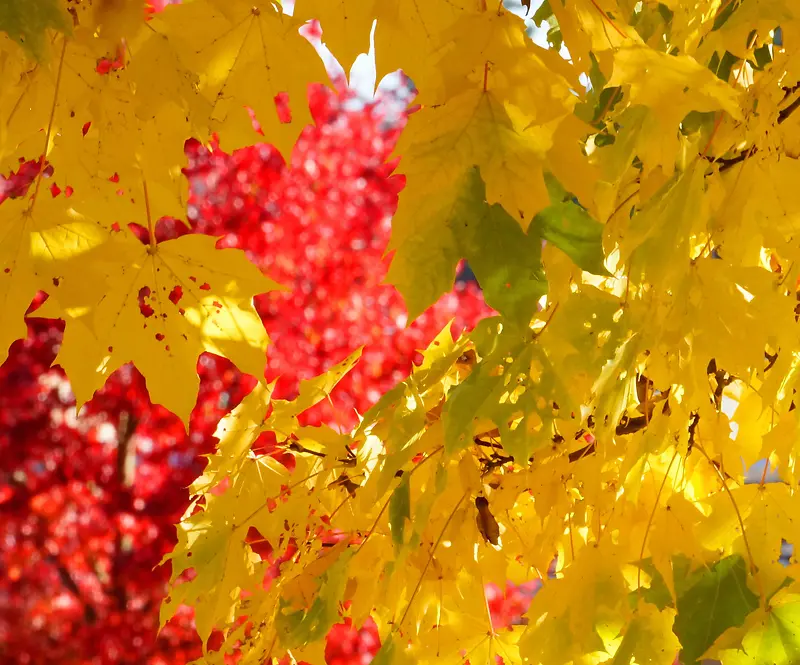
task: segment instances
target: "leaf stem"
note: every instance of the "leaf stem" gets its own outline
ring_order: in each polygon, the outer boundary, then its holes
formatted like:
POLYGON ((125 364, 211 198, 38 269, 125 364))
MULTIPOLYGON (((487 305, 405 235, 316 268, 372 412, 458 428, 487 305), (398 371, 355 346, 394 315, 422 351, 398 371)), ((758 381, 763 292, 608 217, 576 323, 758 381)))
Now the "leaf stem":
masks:
POLYGON ((545 331, 552 321, 559 307, 560 303, 556 302, 554 305, 549 317, 545 322, 544 326, 539 330, 534 333, 534 339, 538 339, 545 331))
MULTIPOLYGON (((293 489, 326 471, 331 470, 332 469, 323 469, 309 475, 288 486, 271 499, 276 500, 280 498, 293 489)), ((266 500, 262 505, 257 508, 246 518, 238 524, 234 524, 232 531, 236 531, 248 524, 251 519, 269 504, 266 500)), ((333 467, 333 469, 345 467, 338 466, 340 467, 333 467)))
POLYGON ((641 594, 641 560, 643 559, 647 540, 661 496, 673 464, 678 456, 678 450, 676 449, 670 461, 667 469, 663 478, 656 497, 653 508, 650 514, 646 527, 639 555, 640 563, 637 573, 637 594, 641 594))
POLYGON ((763 488, 764 484, 765 485, 767 473, 770 467, 769 457, 765 461, 764 468, 761 476, 759 485, 763 488))
POLYGON ((624 38, 627 38, 627 36, 614 22, 608 15, 599 5, 596 0, 590 0, 592 4, 606 21, 611 25, 618 34, 624 38))
POLYGON ((404 622, 410 610, 414 600, 421 586, 428 569, 437 549, 448 527, 464 500, 468 496, 469 492, 465 492, 454 507, 447 519, 432 548, 429 556, 406 606, 405 610, 399 621, 393 626, 393 632, 399 629, 404 622))
MULTIPOLYGON (((384 504, 369 530, 353 556, 355 557, 361 550, 374 532, 377 525, 388 506, 391 499, 391 495, 384 504)), ((443 450, 445 446, 440 446, 432 452, 409 471, 409 476, 422 466, 426 462, 434 457, 439 452, 443 450)))
POLYGON ((54 90, 53 100, 49 117, 44 146, 40 159, 39 168, 37 175, 33 193, 28 211, 32 212, 40 189, 40 185, 43 177, 44 167, 52 132, 60 87, 67 43, 67 38, 65 34, 63 41, 54 90))
POLYGON ((626 197, 622 202, 618 204, 614 210, 609 216, 607 222, 614 218, 614 216, 620 212, 624 206, 636 196, 640 192, 640 188, 636 188, 633 192, 626 197))
POLYGON ((595 123, 602 122, 606 114, 610 109, 622 95, 622 90, 621 86, 611 95, 610 95, 596 120, 594 121, 595 123))
POLYGON ((757 585, 761 601, 761 605, 765 610, 767 607, 766 598, 765 593, 758 569, 755 562, 749 542, 739 507, 732 494, 724 476, 717 465, 713 462, 708 454, 698 442, 695 442, 694 448, 699 450, 713 468, 718 476, 724 490, 728 496, 738 520, 749 561, 751 573, 757 585))
POLYGON ((152 218, 150 205, 148 188, 146 179, 143 173, 142 177, 142 181, 147 224, 149 236, 149 246, 148 250, 151 254, 155 252, 157 244, 155 233, 155 225, 152 218))

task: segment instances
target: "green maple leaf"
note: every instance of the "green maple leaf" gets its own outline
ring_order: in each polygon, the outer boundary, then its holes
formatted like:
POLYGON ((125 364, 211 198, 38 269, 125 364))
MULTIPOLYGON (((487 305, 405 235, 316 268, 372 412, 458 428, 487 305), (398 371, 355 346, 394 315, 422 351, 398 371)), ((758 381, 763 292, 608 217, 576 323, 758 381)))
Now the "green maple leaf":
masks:
POLYGON ((27 51, 38 60, 43 60, 46 51, 45 46, 45 34, 48 29, 55 29, 66 34, 70 34, 70 26, 58 0, 3 0, 0 4, 0 30, 8 34, 10 38, 17 42, 27 51))
POLYGON ((486 302, 510 322, 522 327, 527 326, 536 310, 538 300, 547 293, 547 282, 541 260, 542 241, 546 240, 565 252, 580 269, 597 274, 608 274, 603 264, 602 236, 604 227, 573 201, 554 203, 536 216, 527 231, 499 204, 489 205, 486 201, 486 187, 477 168, 471 168, 451 183, 449 192, 440 192, 440 197, 425 208, 424 219, 419 219, 419 231, 407 239, 394 258, 387 278, 404 296, 411 321, 452 287, 456 264, 462 257, 468 261, 482 289, 486 302))
POLYGON ((800 595, 783 589, 770 599, 768 611, 760 608, 749 616, 745 626, 747 631, 742 640, 741 649, 722 651, 725 665, 793 665, 800 661, 800 595))
POLYGON ((696 663, 717 638, 729 628, 740 626, 748 615, 758 607, 758 597, 747 587, 746 580, 747 576, 746 563, 740 555, 728 556, 712 565, 690 573, 685 559, 677 558, 673 565, 677 603, 677 614, 674 624, 674 630, 682 645, 681 662, 690 665, 696 663))

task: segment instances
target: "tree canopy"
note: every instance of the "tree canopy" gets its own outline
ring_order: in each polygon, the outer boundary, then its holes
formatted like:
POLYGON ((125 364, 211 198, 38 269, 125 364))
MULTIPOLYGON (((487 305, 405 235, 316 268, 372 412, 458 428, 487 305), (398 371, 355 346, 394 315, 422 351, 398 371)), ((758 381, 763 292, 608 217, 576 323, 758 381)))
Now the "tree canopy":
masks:
POLYGON ((205 352, 221 355, 258 380, 252 391, 217 425, 218 446, 196 481, 171 554, 172 590, 161 611, 165 621, 183 604, 192 606, 204 645, 216 627, 225 638, 204 652, 203 662, 324 662, 324 635, 344 615, 358 625, 372 616, 382 641, 374 663, 667 663, 713 657, 724 663, 791 664, 800 660, 800 594, 794 564, 780 563, 782 540, 800 543, 797 483, 798 251, 798 138, 800 10, 792 0, 548 0, 544 2, 296 0, 291 10, 268 0, 192 0, 147 18, 137 1, 10 0, 2 11, 2 171, 28 154, 43 154, 30 193, 0 207, 3 309, 0 348, 25 335, 23 316, 37 292, 48 293, 43 315, 65 320, 65 336, 57 358, 83 404, 116 368, 133 361, 153 399, 187 422, 198 395, 197 357, 205 352), (346 68, 367 47, 373 22, 378 77, 401 68, 419 93, 395 151, 405 182, 392 223, 390 280, 403 295, 412 320, 451 288, 457 263, 467 258, 495 315, 457 339, 443 329, 408 379, 387 391, 351 430, 301 421, 359 361, 359 349, 322 375, 303 381, 294 399, 277 399, 265 377, 268 337, 253 306, 253 296, 282 288, 237 251, 197 232, 161 241, 154 230, 160 217, 185 218, 184 141, 190 136, 234 149, 265 138, 287 155, 311 117, 305 99, 309 84, 326 78, 322 63, 299 28, 318 19, 323 41, 346 68), (545 580, 519 627, 497 628, 486 603, 485 584, 545 580), (283 553, 278 573, 247 541, 252 531, 283 553), (57 174, 65 195, 54 196, 41 185, 48 169, 57 174), (758 482, 746 484, 745 471, 760 458, 768 461, 758 482), (281 455, 258 453, 257 441, 273 436, 281 455))

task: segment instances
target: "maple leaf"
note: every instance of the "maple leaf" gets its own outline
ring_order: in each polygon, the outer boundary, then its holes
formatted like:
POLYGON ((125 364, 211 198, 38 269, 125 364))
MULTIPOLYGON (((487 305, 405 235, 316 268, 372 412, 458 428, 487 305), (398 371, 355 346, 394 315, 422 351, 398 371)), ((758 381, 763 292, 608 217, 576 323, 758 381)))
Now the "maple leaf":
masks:
MULTIPOLYGON (((321 375, 300 383, 299 393, 294 400, 271 400, 271 388, 259 383, 231 413, 220 420, 215 435, 219 440, 216 455, 211 457, 203 477, 193 487, 194 491, 204 491, 221 481, 236 469, 259 436, 265 432, 276 432, 283 440, 300 432, 299 415, 327 397, 344 375, 351 370, 361 357, 361 350, 359 349, 321 375)), ((329 463, 337 457, 345 454, 344 439, 340 448, 335 451, 331 445, 329 463)), ((323 434, 317 433, 315 438, 320 438, 323 434)))
POLYGON ((673 171, 673 162, 680 148, 679 125, 690 111, 708 112, 723 110, 736 120, 743 118, 739 100, 739 93, 734 87, 719 79, 708 69, 688 55, 669 55, 641 45, 618 49, 614 55, 614 71, 606 87, 621 87, 628 92, 627 99, 631 105, 638 105, 647 109, 647 119, 653 121, 652 130, 640 133, 638 140, 642 158, 648 167, 660 163, 665 165, 667 174, 673 171), (657 80, 651 80, 648 73, 659 70, 660 74, 657 80))
POLYGON ((437 199, 428 200, 425 212, 420 210, 414 220, 420 231, 411 235, 398 249, 386 278, 404 294, 410 315, 414 318, 452 286, 456 264, 462 256, 470 262, 484 290, 489 305, 504 312, 514 321, 523 324, 528 322, 535 309, 537 299, 546 292, 546 283, 540 268, 541 245, 538 236, 527 236, 515 221, 498 205, 486 206, 483 182, 475 170, 470 170, 446 189, 439 189, 437 199), (448 225, 443 228, 434 223, 434 219, 445 219, 448 225), (417 283, 420 274, 426 275, 423 286, 417 283))
POLYGON ((526 33, 525 24, 517 14, 499 9, 497 12, 463 12, 453 26, 442 32, 441 41, 447 45, 440 49, 437 67, 425 78, 418 82, 420 101, 425 104, 441 103, 475 87, 488 91, 534 115, 539 125, 569 112, 582 88, 577 69, 554 52, 535 44, 526 33))
POLYGON ((628 665, 632 660, 639 665, 670 665, 674 662, 675 654, 679 651, 681 644, 672 631, 672 627, 675 616, 675 611, 669 608, 660 611, 655 605, 640 601, 637 610, 637 615, 625 629, 622 642, 614 655, 613 665, 628 665))
POLYGON ((677 597, 677 614, 675 618, 674 630, 681 644, 681 659, 691 665, 700 659, 717 638, 730 628, 740 626, 748 615, 758 607, 758 598, 747 587, 745 561, 738 555, 720 560, 711 566, 692 571, 685 559, 674 565, 677 597))
POLYGON ((322 639, 338 618, 339 600, 343 594, 348 577, 348 564, 355 550, 339 547, 339 550, 328 564, 327 570, 323 570, 318 583, 319 588, 309 608, 290 611, 290 607, 281 607, 277 614, 276 627, 282 643, 287 648, 307 644, 322 639))
POLYGON ((297 32, 303 22, 285 14, 269 0, 237 0, 221 2, 217 0, 199 0, 194 2, 170 6, 152 22, 155 29, 168 38, 180 61, 200 77, 199 86, 211 105, 212 128, 219 132, 223 145, 232 149, 253 143, 258 138, 245 106, 252 108, 267 140, 288 156, 301 130, 311 119, 306 102, 308 83, 327 80, 323 64, 311 44, 297 32), (275 102, 279 93, 288 93, 291 107, 291 123, 281 122, 275 102))
POLYGON ((323 33, 322 40, 341 64, 348 70, 358 55, 368 50, 370 33, 373 21, 377 20, 375 36, 376 49, 376 67, 378 78, 402 68, 405 73, 415 80, 428 73, 430 58, 439 45, 438 34, 453 24, 461 13, 475 10, 475 4, 469 0, 431 0, 409 4, 354 0, 298 0, 295 5, 295 15, 304 20, 319 19, 323 33))
POLYGON ((185 162, 184 141, 190 134, 206 134, 211 105, 201 97, 191 73, 178 66, 175 54, 170 51, 163 36, 148 31, 137 39, 131 41, 127 49, 131 62, 114 75, 102 75, 97 70, 96 45, 91 42, 70 43, 65 49, 63 70, 56 100, 54 123, 57 128, 52 163, 63 179, 77 193, 73 204, 83 212, 125 223, 136 217, 136 206, 143 204, 142 183, 147 181, 148 203, 157 219, 165 215, 184 219, 188 197, 188 184, 180 171, 185 162), (105 177, 117 186, 108 193, 97 182, 105 177), (166 75, 158 78, 161 84, 152 81, 152 72, 162 68, 166 75))
POLYGON ((36 198, 35 190, 32 196, 5 202, 0 210, 0 263, 2 267, 0 290, 2 301, 3 332, 0 338, 0 359, 5 360, 11 342, 27 335, 23 317, 39 289, 52 293, 84 288, 77 265, 85 254, 101 245, 109 236, 111 230, 80 216, 69 208, 63 196, 57 199, 45 193, 36 198))
POLYGON ((563 663, 571 661, 575 653, 601 650, 603 644, 598 631, 603 628, 603 616, 621 602, 626 592, 620 570, 613 563, 613 553, 609 552, 604 557, 599 548, 589 546, 583 550, 571 565, 563 579, 548 582, 537 596, 529 612, 530 624, 520 642, 520 655, 535 662, 563 663))
POLYGON ((59 0, 9 0, 0 7, 0 30, 19 43, 32 55, 40 60, 45 60, 46 38, 46 30, 53 29, 69 35, 71 31, 65 13, 59 0))
MULTIPOLYGON (((201 511, 184 521, 178 531, 178 545, 173 552, 165 556, 162 562, 172 561, 172 580, 177 579, 178 575, 189 567, 199 566, 199 575, 176 586, 160 608, 160 622, 162 626, 170 619, 181 604, 191 604, 196 607, 197 630, 203 642, 204 649, 218 616, 230 614, 238 604, 238 590, 247 586, 250 580, 256 573, 256 564, 261 560, 244 541, 244 537, 238 537, 226 523, 210 518, 207 511, 201 511)), ((229 507, 242 497, 231 491, 212 504, 211 509, 216 510, 220 505, 229 507)))
POLYGON ((789 665, 796 662, 800 656, 800 596, 788 589, 783 589, 770 599, 770 607, 766 610, 760 608, 749 615, 743 631, 731 631, 743 635, 738 649, 724 650, 720 654, 726 664, 735 665, 789 665))
POLYGON ((466 258, 483 290, 487 303, 514 324, 526 327, 537 308, 537 300, 548 291, 541 259, 542 240, 547 240, 570 256, 580 268, 598 274, 606 274, 602 244, 603 227, 573 202, 554 204, 535 217, 527 232, 498 204, 486 204, 486 189, 477 169, 471 169, 444 189, 438 189, 437 198, 429 198, 413 220, 419 230, 404 241, 398 248, 386 278, 403 293, 411 315, 415 317, 451 287, 457 260, 466 258), (434 219, 445 219, 445 228, 435 225, 434 219), (426 274, 424 285, 419 285, 416 276, 426 274))
MULTIPOLYGON (((99 367, 92 367, 82 363, 65 367, 68 375, 78 375, 78 384, 99 389, 109 373, 128 362, 133 362, 145 377, 152 400, 165 406, 186 422, 194 405, 199 382, 196 367, 199 354, 207 352, 228 357, 243 371, 261 379, 265 368, 266 333, 252 303, 253 295, 280 288, 248 261, 241 250, 215 250, 216 239, 210 236, 190 235, 152 245, 143 245, 130 231, 116 235, 98 259, 106 270, 107 290, 95 307, 92 328, 104 357, 99 367)), ((76 356, 64 349, 64 361, 76 356)))
POLYGON ((407 180, 406 191, 411 193, 401 201, 394 219, 392 246, 413 232, 412 220, 418 213, 414 205, 423 205, 436 191, 443 190, 474 165, 479 167, 485 183, 488 203, 500 203, 525 228, 533 216, 549 203, 543 175, 543 159, 553 143, 551 139, 559 120, 540 126, 532 126, 532 117, 490 92, 476 90, 463 93, 445 104, 421 110, 414 115, 397 148, 407 180))

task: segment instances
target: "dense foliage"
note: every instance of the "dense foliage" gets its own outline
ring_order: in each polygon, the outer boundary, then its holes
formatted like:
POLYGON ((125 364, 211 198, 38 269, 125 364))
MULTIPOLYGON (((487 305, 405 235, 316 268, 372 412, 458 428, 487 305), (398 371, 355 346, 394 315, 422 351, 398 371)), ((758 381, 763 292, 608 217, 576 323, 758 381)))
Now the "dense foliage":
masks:
MULTIPOLYGON (((443 663, 673 663, 716 657, 724 664, 790 665, 800 660, 800 597, 795 562, 781 563, 782 539, 798 544, 796 381, 798 376, 798 138, 800 9, 793 0, 550 0, 535 2, 471 0, 296 0, 290 10, 273 0, 186 0, 145 19, 141 0, 8 0, 3 10, 2 165, 45 152, 28 193, 0 206, 1 348, 26 335, 23 315, 38 290, 50 296, 36 313, 65 321, 57 362, 65 370, 79 407, 130 361, 142 374, 149 398, 189 425, 201 385, 196 362, 205 352, 222 356, 250 377, 240 401, 216 426, 214 452, 195 481, 169 562, 171 589, 160 610, 164 624, 190 605, 206 663, 330 662, 331 627, 353 638, 362 624, 372 637, 376 665, 443 663), (460 260, 467 259, 495 315, 455 338, 446 326, 429 345, 407 379, 390 388, 352 426, 307 419, 344 380, 358 396, 357 367, 371 366, 368 350, 344 342, 335 351, 342 360, 284 394, 270 380, 268 338, 254 304, 292 296, 301 284, 279 284, 280 254, 268 278, 246 255, 205 233, 159 232, 159 217, 183 218, 188 203, 183 142, 190 136, 199 155, 219 144, 226 152, 265 139, 290 159, 302 202, 330 166, 309 166, 298 159, 312 115, 304 101, 309 85, 325 80, 322 63, 299 28, 316 19, 331 51, 346 68, 366 46, 373 27, 378 77, 402 68, 419 94, 394 150, 376 151, 375 172, 385 179, 398 155, 404 183, 391 224, 387 280, 400 290, 413 321, 450 289, 460 260), (500 626, 488 600, 507 580, 542 587, 520 621, 500 626), (768 461, 758 482, 746 484, 745 469, 761 458, 768 461), (48 196, 44 178, 53 176, 64 195, 48 196)), ((284 241, 299 246, 316 233, 316 219, 296 216, 303 230, 284 241)), ((352 223, 345 200, 336 222, 352 223)))
MULTIPOLYGON (((238 403, 254 383, 221 358, 209 355, 202 357, 200 392, 188 434, 174 415, 150 403, 142 376, 130 365, 118 371, 76 419, 71 388, 61 368, 50 368, 62 339, 63 323, 31 318, 27 340, 16 342, 0 372, 0 410, 3 434, 0 443, 0 565, 4 573, 0 587, 0 653, 4 662, 65 665, 82 663, 181 664, 201 653, 190 608, 186 608, 158 635, 158 608, 166 593, 169 569, 156 564, 175 545, 174 528, 189 502, 186 488, 204 467, 201 455, 214 451, 213 431, 220 417, 238 403)), ((295 150, 297 167, 286 166, 278 153, 266 143, 229 154, 189 143, 187 174, 194 186, 188 209, 193 230, 223 237, 225 245, 246 248, 252 261, 295 288, 255 303, 273 342, 268 373, 278 380, 277 395, 292 396, 300 379, 313 376, 356 343, 366 345, 370 363, 361 363, 319 409, 306 413, 306 422, 352 425, 356 409, 363 413, 385 389, 408 374, 415 348, 424 347, 451 317, 459 330, 487 311, 474 284, 464 284, 406 329, 403 304, 396 290, 381 282, 386 270, 381 254, 388 239, 388 219, 395 206, 397 184, 382 165, 397 131, 387 128, 381 103, 360 111, 342 110, 352 95, 316 89, 310 105, 320 125, 309 128, 295 150)), ((374 653, 376 633, 367 628, 356 641, 343 624, 331 634, 330 661, 353 665, 359 660, 334 661, 338 654, 374 653)), ((31 159, 1 180, 4 199, 23 197, 37 174, 37 161, 31 159)), ((173 237, 189 229, 167 218, 155 229, 158 236, 173 237)), ((520 611, 498 607, 498 617, 520 611)), ((58 182, 58 173, 50 173, 48 183, 58 182)))

